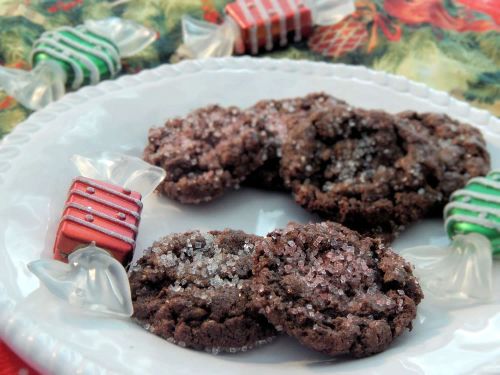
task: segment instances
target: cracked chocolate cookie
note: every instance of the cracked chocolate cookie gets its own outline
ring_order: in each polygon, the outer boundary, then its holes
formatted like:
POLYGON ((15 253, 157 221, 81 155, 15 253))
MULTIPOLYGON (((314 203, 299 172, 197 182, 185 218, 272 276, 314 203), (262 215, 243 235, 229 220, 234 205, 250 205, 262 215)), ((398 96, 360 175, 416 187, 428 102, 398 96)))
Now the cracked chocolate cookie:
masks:
POLYGON ((144 160, 165 170, 168 174, 159 189, 167 196, 183 203, 197 203, 209 201, 221 195, 226 189, 238 187, 243 180, 267 160, 269 144, 273 138, 262 122, 234 107, 225 108, 218 106, 209 106, 190 113, 185 117, 168 120, 163 127, 150 129, 148 137, 148 144, 144 152, 144 160))
POLYGON ((252 277, 252 257, 255 242, 259 237, 246 234, 241 231, 225 230, 202 233, 198 231, 170 235, 154 243, 132 269, 129 276, 134 310, 134 319, 148 331, 180 346, 215 352, 224 351, 231 352, 244 351, 260 344, 267 342, 276 334, 275 330, 253 305, 250 285, 252 277))
POLYGON ((304 116, 313 110, 328 109, 340 104, 346 104, 345 102, 325 93, 314 93, 301 97, 277 100, 263 100, 246 110, 250 116, 261 119, 267 129, 273 135, 268 160, 245 180, 245 185, 272 190, 287 190, 280 175, 281 147, 287 133, 287 124, 291 117, 304 116))
POLYGON ((330 355, 348 354, 359 358, 383 351, 407 328, 412 329, 412 321, 416 316, 416 307, 424 296, 412 272, 411 266, 379 240, 361 235, 337 223, 324 222, 306 225, 290 224, 286 229, 273 231, 256 244, 254 256, 254 277, 252 285, 255 301, 260 310, 278 330, 282 330, 309 348, 330 355))
POLYGON ((307 209, 320 214, 324 217, 344 224, 363 233, 395 233, 404 225, 430 215, 440 213, 451 192, 462 187, 472 177, 483 175, 489 170, 489 159, 484 140, 479 130, 451 119, 444 115, 407 113, 393 115, 380 111, 358 109, 343 105, 338 105, 326 111, 315 111, 306 116, 293 118, 283 148, 281 172, 286 184, 293 190, 295 200, 307 209))

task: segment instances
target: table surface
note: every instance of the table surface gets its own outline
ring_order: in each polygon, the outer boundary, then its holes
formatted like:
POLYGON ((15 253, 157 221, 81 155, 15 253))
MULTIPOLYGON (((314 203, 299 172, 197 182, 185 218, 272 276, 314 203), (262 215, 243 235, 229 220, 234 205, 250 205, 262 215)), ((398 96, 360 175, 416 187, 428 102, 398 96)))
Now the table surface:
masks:
MULTIPOLYGON (((357 0, 356 12, 336 25, 315 28, 310 40, 262 55, 275 58, 304 59, 351 64, 360 64, 371 68, 405 76, 451 94, 456 97, 500 116, 500 0, 357 0)), ((213 22, 221 21, 226 0, 169 0, 157 1, 135 0, 82 0, 12 1, 0 1, 0 64, 14 68, 29 69, 28 57, 33 43, 44 31, 65 25, 78 25, 89 19, 99 19, 115 16, 132 19, 158 31, 159 39, 139 54, 123 61, 123 74, 129 74, 164 63, 172 63, 182 60, 180 18, 185 13, 213 22)), ((0 139, 32 113, 0 90, 0 139)), ((0 375, 35 373, 30 368, 0 343, 0 375)))

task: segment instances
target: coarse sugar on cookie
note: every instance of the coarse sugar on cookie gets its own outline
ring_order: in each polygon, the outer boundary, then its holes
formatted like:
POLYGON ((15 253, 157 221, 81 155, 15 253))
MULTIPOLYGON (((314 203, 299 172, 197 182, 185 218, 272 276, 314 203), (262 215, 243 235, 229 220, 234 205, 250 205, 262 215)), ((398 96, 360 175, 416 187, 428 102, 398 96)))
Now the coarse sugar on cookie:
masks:
POLYGON ((275 329, 254 306, 250 286, 252 275, 252 256, 257 236, 246 234, 242 231, 224 230, 204 233, 196 231, 170 235, 154 243, 137 262, 130 272, 130 281, 134 311, 134 319, 150 332, 180 346, 217 353, 221 351, 230 352, 244 351, 270 341, 276 333, 275 329))
POLYGON ((199 109, 185 116, 168 120, 163 127, 150 129, 148 136, 148 144, 144 152, 144 160, 163 169, 168 173, 159 189, 167 196, 183 203, 195 204, 212 200, 222 195, 225 190, 238 187, 243 180, 267 160, 269 148, 273 137, 262 122, 234 107, 226 108, 215 105, 199 109))
POLYGON ((424 295, 413 273, 411 266, 389 248, 385 247, 380 240, 366 237, 337 223, 324 222, 304 225, 292 223, 284 229, 273 231, 256 244, 254 256, 254 277, 252 285, 255 301, 260 310, 276 328, 295 338, 305 346, 329 355, 347 354, 356 357, 363 357, 383 351, 406 329, 411 329, 416 315, 416 309, 424 295))
POLYGON ((329 109, 340 104, 346 104, 345 102, 330 95, 322 92, 319 92, 300 97, 281 99, 262 100, 246 110, 252 117, 259 118, 269 131, 273 134, 271 146, 268 160, 245 180, 245 185, 272 190, 287 190, 280 175, 280 165, 282 152, 281 147, 287 133, 287 127, 291 117, 304 116, 314 110, 329 109))
POLYGON ((339 105, 328 110, 315 111, 306 116, 293 118, 283 148, 281 173, 286 185, 292 189, 296 201, 309 210, 364 233, 396 233, 403 226, 427 216, 440 213, 453 191, 461 187, 472 177, 485 174, 489 168, 489 157, 483 137, 478 130, 469 125, 459 123, 443 115, 406 113, 399 115, 394 115, 381 111, 360 109, 339 105))

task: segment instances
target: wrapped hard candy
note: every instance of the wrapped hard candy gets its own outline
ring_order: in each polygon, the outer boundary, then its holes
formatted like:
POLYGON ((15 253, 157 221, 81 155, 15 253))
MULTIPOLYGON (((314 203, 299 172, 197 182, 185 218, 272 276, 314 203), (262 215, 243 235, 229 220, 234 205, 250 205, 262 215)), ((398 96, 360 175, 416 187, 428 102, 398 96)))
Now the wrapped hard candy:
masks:
POLYGON ((500 171, 492 171, 485 177, 476 177, 469 180, 465 187, 454 192, 444 210, 445 229, 452 243, 446 246, 420 246, 402 250, 401 255, 414 264, 424 292, 435 300, 454 305, 463 305, 479 303, 486 303, 492 299, 493 294, 492 277, 493 254, 500 254, 500 171))
POLYGON ((114 184, 79 176, 74 179, 70 189, 59 226, 54 247, 54 258, 63 261, 67 261, 70 254, 81 246, 94 242, 99 246, 106 249, 119 261, 124 264, 128 264, 132 257, 142 209, 141 194, 114 184))
POLYGON ((121 71, 121 59, 136 54, 153 42, 157 37, 156 32, 132 21, 118 18, 110 18, 98 21, 88 20, 82 25, 75 27, 63 27, 43 33, 34 44, 30 57, 33 70, 29 71, 0 67, 0 89, 4 90, 25 106, 31 109, 39 109, 58 99, 68 90, 75 90, 85 85, 93 85, 105 79, 113 78, 121 71))
POLYGON ((444 214, 445 220, 445 226, 450 239, 459 234, 478 233, 488 238, 492 246, 492 250, 494 254, 500 254, 500 170, 496 170, 491 172, 485 177, 477 177, 470 180, 464 188, 456 191, 451 195, 450 202, 445 208, 444 214))
POLYGON ((54 248, 54 259, 41 259, 30 263, 28 267, 52 293, 70 304, 91 312, 120 316, 129 316, 133 313, 127 274, 124 267, 132 258, 139 226, 142 207, 141 199, 151 193, 165 177, 165 171, 134 157, 111 153, 104 153, 95 159, 76 155, 71 159, 81 174, 72 181, 58 228, 54 248))
POLYGON ((219 25, 196 19, 187 15, 183 17, 182 24, 184 47, 187 51, 187 55, 194 58, 217 57, 248 53, 255 54, 262 50, 270 50, 287 45, 291 41, 298 42, 308 37, 311 33, 314 25, 330 25, 336 23, 355 10, 353 0, 236 0, 226 5, 225 10, 226 15, 223 22, 219 25))
POLYGON ((128 264, 132 257, 142 209, 142 197, 151 193, 164 178, 165 173, 163 169, 153 166, 137 158, 124 155, 109 153, 105 153, 96 159, 90 159, 76 154, 72 159, 81 175, 74 178, 70 187, 59 225, 54 246, 54 258, 63 261, 67 261, 69 254, 81 247, 94 243, 99 247, 107 250, 110 254, 124 265, 128 264))

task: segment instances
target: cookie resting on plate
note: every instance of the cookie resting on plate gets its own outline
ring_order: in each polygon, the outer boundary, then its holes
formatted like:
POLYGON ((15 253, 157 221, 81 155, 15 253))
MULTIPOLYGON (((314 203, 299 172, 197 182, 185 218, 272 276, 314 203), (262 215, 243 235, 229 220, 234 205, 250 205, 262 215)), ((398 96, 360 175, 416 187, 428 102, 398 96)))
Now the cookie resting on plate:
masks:
POLYGON ((253 303, 250 284, 252 277, 252 256, 257 236, 245 234, 241 231, 226 230, 203 233, 197 231, 170 235, 154 243, 132 269, 129 276, 136 321, 152 333, 180 346, 215 352, 223 351, 232 352, 243 351, 267 342, 276 334, 275 330, 257 310, 253 303))
POLYGON ((346 104, 345 102, 325 93, 312 93, 302 97, 291 98, 275 100, 263 100, 244 111, 253 117, 260 118, 267 128, 273 135, 272 141, 270 145, 269 156, 268 160, 245 180, 245 185, 272 190, 287 190, 280 175, 281 147, 287 133, 287 126, 291 117, 304 116, 314 110, 328 109, 340 104, 346 104))
POLYGON ((364 233, 396 233, 404 225, 434 214, 439 214, 453 191, 465 185, 466 181, 473 177, 483 175, 489 170, 489 157, 484 140, 479 130, 451 119, 445 115, 406 113, 392 115, 382 111, 357 109, 348 106, 338 105, 328 110, 315 111, 306 116, 293 118, 283 148, 281 174, 286 184, 292 189, 296 201, 310 211, 364 233))
POLYGON ((303 225, 291 224, 286 228, 269 233, 265 239, 256 244, 254 256, 254 277, 252 285, 255 301, 260 310, 278 330, 282 330, 309 348, 330 355, 348 354, 358 358, 384 351, 406 328, 412 329, 412 321, 416 316, 416 308, 423 296, 420 286, 412 273, 411 266, 390 249, 384 246, 380 240, 366 237, 339 224, 331 222, 303 225))
POLYGON ((184 203, 197 203, 209 201, 221 195, 226 189, 237 187, 251 173, 263 164, 268 159, 268 149, 272 136, 261 121, 244 113, 236 107, 225 108, 218 106, 209 106, 197 110, 184 117, 168 120, 163 127, 150 129, 148 137, 148 144, 144 152, 144 160, 166 170, 167 175, 160 189, 166 196, 184 203))

